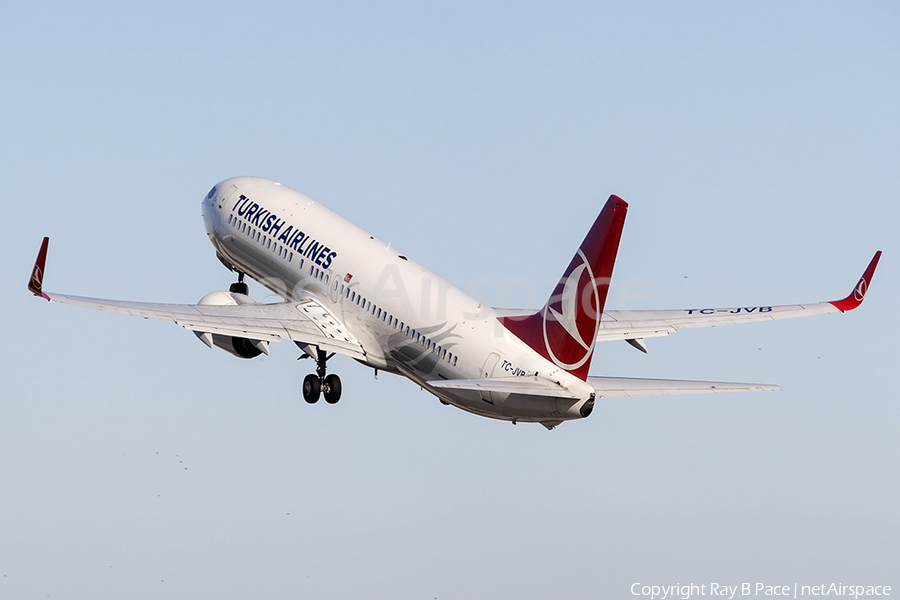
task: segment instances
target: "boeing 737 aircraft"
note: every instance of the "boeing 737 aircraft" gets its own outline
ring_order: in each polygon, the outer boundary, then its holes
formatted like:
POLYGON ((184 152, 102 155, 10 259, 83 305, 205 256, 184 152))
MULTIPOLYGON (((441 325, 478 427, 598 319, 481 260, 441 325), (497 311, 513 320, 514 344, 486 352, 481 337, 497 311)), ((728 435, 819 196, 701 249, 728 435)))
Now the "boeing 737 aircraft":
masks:
POLYGON ((327 373, 327 361, 335 354, 346 355, 374 369, 403 375, 435 395, 442 402, 482 416, 515 422, 539 422, 550 430, 564 421, 589 417, 597 399, 685 394, 777 390, 775 385, 590 376, 588 372, 596 341, 624 340, 646 353, 645 338, 669 335, 681 329, 783 319, 849 311, 861 304, 881 254, 877 251, 853 291, 843 300, 805 304, 671 310, 604 310, 628 203, 611 195, 541 310, 504 310, 489 307, 310 198, 276 182, 254 177, 238 177, 216 184, 201 203, 206 231, 220 261, 238 276, 228 291, 210 292, 196 304, 177 305, 105 300, 44 292, 43 281, 49 238, 43 240, 27 289, 48 300, 127 315, 171 321, 193 332, 203 343, 246 359, 269 353, 269 343, 289 339, 316 362, 316 373, 305 376, 301 393, 307 402, 338 402, 343 392, 339 376, 327 373), (257 303, 248 296, 247 275, 285 300, 270 304, 257 303))

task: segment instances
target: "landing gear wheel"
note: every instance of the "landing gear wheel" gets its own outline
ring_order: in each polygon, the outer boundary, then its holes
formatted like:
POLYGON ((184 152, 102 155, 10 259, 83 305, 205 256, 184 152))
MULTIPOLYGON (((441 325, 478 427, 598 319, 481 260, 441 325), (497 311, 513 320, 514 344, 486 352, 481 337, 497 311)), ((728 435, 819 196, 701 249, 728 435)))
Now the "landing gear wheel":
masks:
POLYGON ((325 377, 323 388, 324 397, 326 402, 330 404, 335 404, 340 400, 342 389, 340 378, 334 374, 330 374, 325 377))
POLYGON ((304 400, 308 403, 312 404, 316 403, 319 399, 321 388, 321 381, 317 375, 309 374, 304 379, 302 391, 304 400))

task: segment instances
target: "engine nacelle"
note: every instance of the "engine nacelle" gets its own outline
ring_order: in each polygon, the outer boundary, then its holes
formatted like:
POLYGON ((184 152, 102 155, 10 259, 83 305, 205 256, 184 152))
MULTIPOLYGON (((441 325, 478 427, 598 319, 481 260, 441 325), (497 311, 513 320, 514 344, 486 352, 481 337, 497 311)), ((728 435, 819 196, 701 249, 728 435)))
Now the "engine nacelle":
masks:
MULTIPOLYGON (((254 340, 246 338, 205 332, 194 331, 195 335, 208 347, 217 347, 237 357, 248 359, 254 358, 264 353, 269 355, 268 342, 264 340, 254 340)), ((198 305, 215 306, 235 306, 255 303, 250 297, 243 294, 224 291, 215 291, 206 295, 199 301, 198 305)))

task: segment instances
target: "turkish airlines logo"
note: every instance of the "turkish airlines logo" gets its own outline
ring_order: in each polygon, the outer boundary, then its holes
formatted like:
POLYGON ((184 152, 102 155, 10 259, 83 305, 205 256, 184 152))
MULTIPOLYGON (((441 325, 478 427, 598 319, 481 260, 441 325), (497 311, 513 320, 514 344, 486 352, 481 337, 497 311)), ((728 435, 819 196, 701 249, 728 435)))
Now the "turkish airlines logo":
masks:
POLYGON ((543 331, 545 346, 549 356, 557 365, 567 370, 573 370, 585 364, 590 358, 599 325, 599 294, 591 268, 583 252, 580 249, 576 257, 582 259, 566 277, 561 290, 548 304, 543 315, 543 331))
POLYGON ((854 299, 858 302, 860 302, 863 300, 867 290, 867 282, 865 278, 861 278, 853 294, 854 299))
POLYGON ((42 286, 42 271, 40 265, 35 265, 33 272, 32 277, 33 286, 39 290, 42 286))

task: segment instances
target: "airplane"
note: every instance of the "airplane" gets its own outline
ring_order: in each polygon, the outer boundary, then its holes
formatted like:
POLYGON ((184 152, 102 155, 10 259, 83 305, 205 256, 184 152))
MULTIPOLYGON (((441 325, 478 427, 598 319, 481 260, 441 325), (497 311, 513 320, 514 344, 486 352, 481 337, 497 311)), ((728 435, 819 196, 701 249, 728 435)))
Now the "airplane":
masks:
POLYGON ((539 423, 551 430, 563 422, 589 417, 598 399, 692 394, 780 390, 778 385, 705 381, 623 378, 588 375, 595 343, 621 339, 646 353, 645 338, 666 336, 683 329, 796 318, 853 310, 862 303, 881 255, 877 250, 852 292, 841 300, 803 304, 657 310, 608 310, 604 309, 628 206, 619 196, 610 196, 545 304, 538 310, 499 309, 488 306, 313 199, 275 181, 256 177, 235 177, 216 184, 202 201, 203 222, 218 259, 238 277, 227 291, 212 291, 195 304, 161 304, 99 299, 45 292, 43 283, 49 238, 43 239, 27 289, 46 300, 132 316, 171 321, 194 333, 208 348, 217 347, 245 360, 269 353, 269 343, 292 340, 317 367, 303 380, 302 395, 306 402, 338 403, 343 393, 340 377, 327 371, 328 359, 340 353, 376 370, 405 376, 447 404, 481 416, 508 421, 539 423), (247 275, 284 300, 276 303, 257 303, 248 296, 247 275))

